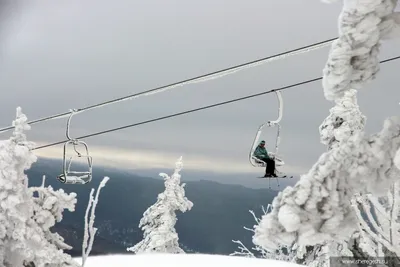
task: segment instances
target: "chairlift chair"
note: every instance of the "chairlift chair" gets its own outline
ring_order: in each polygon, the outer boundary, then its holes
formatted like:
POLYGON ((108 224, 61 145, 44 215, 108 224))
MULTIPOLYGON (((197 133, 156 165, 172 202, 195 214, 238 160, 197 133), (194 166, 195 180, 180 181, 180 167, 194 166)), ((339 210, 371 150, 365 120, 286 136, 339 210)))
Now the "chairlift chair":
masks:
POLYGON ((70 123, 73 115, 75 114, 76 110, 71 110, 71 114, 67 122, 67 127, 66 134, 68 141, 64 143, 63 154, 63 170, 62 174, 58 175, 57 178, 59 181, 65 184, 86 184, 90 182, 92 178, 92 166, 93 160, 89 153, 88 145, 84 142, 76 139, 72 139, 69 134, 70 123), (74 158, 87 158, 87 171, 75 171, 71 170, 71 166, 74 158), (67 151, 69 146, 72 146, 76 154, 76 155, 68 157, 70 158, 67 161, 67 151), (82 145, 85 151, 83 156, 77 149, 77 146, 82 145))
MULTIPOLYGON (((273 127, 277 127, 277 135, 275 143, 275 148, 274 152, 268 151, 269 156, 275 160, 275 166, 281 166, 285 165, 285 163, 282 158, 282 157, 278 155, 278 150, 280 142, 280 133, 281 127, 279 123, 282 119, 283 105, 283 100, 280 91, 275 91, 279 102, 278 111, 278 118, 273 121, 268 121, 259 126, 258 130, 251 147, 249 155, 249 160, 253 167, 266 167, 266 163, 257 158, 253 155, 256 148, 259 144, 259 140, 262 133, 263 128, 266 126, 273 128, 273 127)), ((279 182, 278 178, 285 178, 286 176, 282 177, 276 177, 278 185, 279 187, 279 182)), ((278 173, 282 175, 283 174, 276 170, 278 173)), ((293 179, 293 176, 289 177, 293 179)))

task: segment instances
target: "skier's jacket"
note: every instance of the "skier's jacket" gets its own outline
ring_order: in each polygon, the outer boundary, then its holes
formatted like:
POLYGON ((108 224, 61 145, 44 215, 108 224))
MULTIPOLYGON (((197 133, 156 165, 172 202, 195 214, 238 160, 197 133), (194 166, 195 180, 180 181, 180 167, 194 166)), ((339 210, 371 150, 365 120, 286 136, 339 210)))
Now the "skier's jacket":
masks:
POLYGON ((259 159, 268 159, 270 158, 266 149, 264 148, 266 147, 260 147, 262 146, 258 145, 255 150, 253 154, 254 156, 255 157, 259 159))

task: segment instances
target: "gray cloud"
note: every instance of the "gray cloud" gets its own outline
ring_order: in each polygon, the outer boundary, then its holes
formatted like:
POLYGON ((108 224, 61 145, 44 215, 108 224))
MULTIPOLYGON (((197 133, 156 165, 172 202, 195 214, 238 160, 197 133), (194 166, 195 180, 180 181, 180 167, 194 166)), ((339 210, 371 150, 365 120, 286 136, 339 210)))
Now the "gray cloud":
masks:
MULTIPOLYGON (((284 51, 336 36, 336 25, 341 3, 329 5, 318 2, 293 2, 288 10, 286 2, 246 1, 233 0, 216 2, 208 0, 195 3, 138 1, 95 1, 61 0, 56 2, 48 0, 32 4, 19 14, 25 18, 9 25, 4 56, 0 62, 0 87, 2 91, 1 125, 9 125, 15 113, 15 107, 20 105, 30 119, 49 115, 119 97, 284 51)), ((88 139, 88 143, 96 148, 104 146, 132 150, 149 150, 184 154, 188 157, 207 157, 211 160, 225 158, 233 164, 247 164, 248 150, 260 124, 277 116, 277 102, 274 94, 265 96, 135 128, 88 139)), ((80 135, 137 122, 294 83, 319 76, 326 61, 329 48, 319 50, 243 71, 220 79, 193 85, 83 113, 74 118, 72 130, 74 135, 80 135)), ((280 151, 290 169, 308 169, 325 149, 319 142, 318 127, 333 104, 324 99, 320 81, 284 91, 284 110, 280 151)), ((399 62, 383 64, 379 78, 359 93, 359 103, 368 120, 368 131, 373 132, 380 130, 384 117, 398 114, 399 94, 395 85, 395 70, 399 62)), ((33 141, 50 142, 64 139, 65 120, 57 120, 34 126, 29 136, 33 141)), ((399 40, 383 44, 382 58, 397 55, 399 40)), ((263 138, 272 145, 275 135, 267 130, 263 138)), ((249 163, 248 172, 255 172, 249 163)))

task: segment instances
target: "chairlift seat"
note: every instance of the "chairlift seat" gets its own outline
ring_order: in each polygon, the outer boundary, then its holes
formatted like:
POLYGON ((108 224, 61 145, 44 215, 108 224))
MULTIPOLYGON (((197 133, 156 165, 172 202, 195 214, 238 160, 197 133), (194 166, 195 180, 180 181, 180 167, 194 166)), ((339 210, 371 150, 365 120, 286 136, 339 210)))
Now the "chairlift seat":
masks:
MULTIPOLYGON (((252 165, 258 167, 266 167, 266 163, 263 161, 259 159, 254 156, 251 157, 252 163, 252 165)), ((274 158, 275 162, 276 167, 277 166, 281 166, 285 165, 285 162, 280 157, 276 157, 274 158)), ((274 153, 270 152, 267 153, 272 157, 274 157, 274 153)))
POLYGON ((89 154, 88 146, 85 142, 77 140, 69 140, 64 144, 63 163, 63 173, 57 176, 57 179, 61 182, 67 184, 85 184, 90 182, 92 178, 92 158, 89 154), (75 171, 71 170, 72 162, 74 158, 87 158, 87 163, 88 171, 75 171), (67 156, 67 147, 72 144, 74 151, 78 154, 70 157, 67 165, 66 154, 67 156), (82 145, 85 150, 85 154, 83 155, 75 148, 79 145, 82 145))
POLYGON ((91 179, 91 174, 89 173, 85 173, 87 174, 83 174, 80 176, 67 175, 66 177, 64 174, 60 174, 57 178, 60 182, 67 184, 84 184, 88 183, 91 179))

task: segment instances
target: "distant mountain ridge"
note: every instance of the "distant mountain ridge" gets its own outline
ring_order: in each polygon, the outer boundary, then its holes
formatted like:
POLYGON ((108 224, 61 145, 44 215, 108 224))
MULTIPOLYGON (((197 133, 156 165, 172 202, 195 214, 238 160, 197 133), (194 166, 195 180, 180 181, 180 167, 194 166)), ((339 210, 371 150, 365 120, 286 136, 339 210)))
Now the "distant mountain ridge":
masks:
MULTIPOLYGON (((163 180, 159 179, 138 176, 128 171, 108 168, 94 167, 95 175, 91 183, 84 185, 63 185, 54 178, 61 172, 62 162, 58 160, 40 159, 27 172, 31 186, 37 186, 41 184, 42 176, 46 174, 46 185, 51 185, 54 189, 62 188, 67 192, 77 192, 78 200, 75 213, 65 211, 63 221, 55 226, 54 230, 60 233, 65 239, 67 243, 75 248, 68 253, 78 257, 81 253, 81 244, 83 233, 84 216, 91 188, 97 189, 100 180, 105 176, 109 176, 110 180, 102 190, 96 212, 95 226, 99 229, 94 244, 92 254, 125 253, 127 247, 134 245, 142 239, 142 232, 138 227, 139 222, 145 210, 156 201, 157 195, 164 190, 163 180)), ((177 212, 178 220, 176 227, 182 248, 189 252, 216 254, 230 254, 236 249, 236 244, 232 243, 232 239, 239 239, 251 247, 251 232, 244 230, 243 226, 251 227, 256 223, 248 211, 253 210, 261 216, 261 205, 267 206, 278 192, 268 189, 252 189, 237 185, 226 185, 204 179, 200 181, 184 181, 184 170, 182 170, 182 180, 186 183, 186 195, 194 204, 193 210, 183 213, 177 212)), ((171 173, 174 169, 166 170, 165 173, 171 173)))

